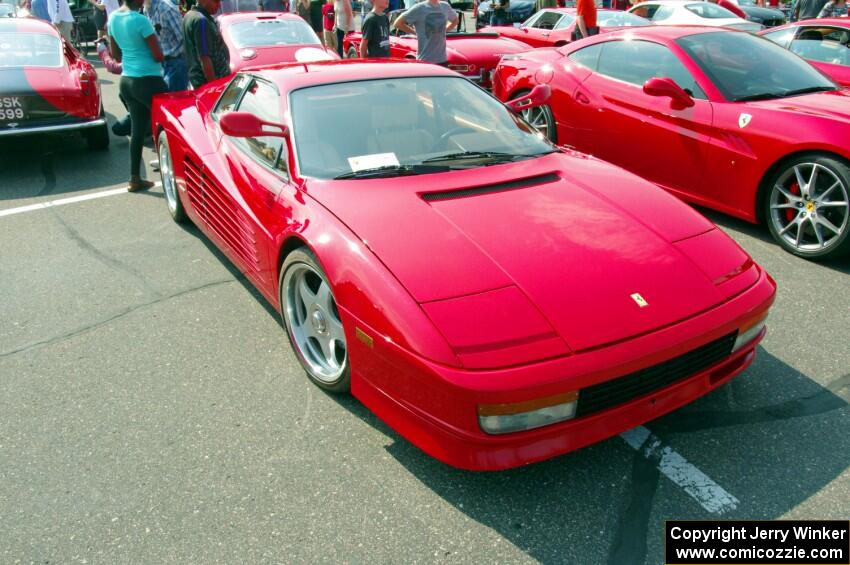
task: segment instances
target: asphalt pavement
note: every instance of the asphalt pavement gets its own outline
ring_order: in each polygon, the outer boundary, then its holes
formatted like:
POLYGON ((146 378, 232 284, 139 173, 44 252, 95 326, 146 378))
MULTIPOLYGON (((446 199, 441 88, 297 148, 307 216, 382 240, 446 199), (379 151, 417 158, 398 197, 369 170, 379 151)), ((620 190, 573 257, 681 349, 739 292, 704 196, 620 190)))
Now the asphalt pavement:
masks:
MULTIPOLYGON (((288 347, 277 315, 197 229, 179 227, 169 218, 160 188, 144 193, 101 194, 127 185, 128 139, 113 137, 108 152, 89 152, 80 136, 0 140, 0 563, 432 563, 661 563, 665 519, 848 519, 850 498, 850 261, 812 264, 781 251, 764 229, 705 211, 775 277, 780 287, 766 337, 751 368, 717 392, 629 434, 535 465, 505 472, 478 474, 452 469, 424 455, 351 398, 331 396, 310 385, 288 347)), ((117 78, 100 71, 110 123, 124 111, 117 97, 117 78)))

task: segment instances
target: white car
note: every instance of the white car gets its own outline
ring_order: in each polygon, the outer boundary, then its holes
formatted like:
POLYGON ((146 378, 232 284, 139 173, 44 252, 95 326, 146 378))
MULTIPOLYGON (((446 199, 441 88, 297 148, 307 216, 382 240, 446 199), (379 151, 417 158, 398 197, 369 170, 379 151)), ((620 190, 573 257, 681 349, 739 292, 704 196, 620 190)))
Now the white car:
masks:
POLYGON ((757 32, 763 28, 760 24, 744 20, 728 10, 713 3, 704 1, 658 0, 640 3, 632 7, 629 12, 647 19, 657 25, 700 25, 716 27, 728 27, 750 32, 757 32))

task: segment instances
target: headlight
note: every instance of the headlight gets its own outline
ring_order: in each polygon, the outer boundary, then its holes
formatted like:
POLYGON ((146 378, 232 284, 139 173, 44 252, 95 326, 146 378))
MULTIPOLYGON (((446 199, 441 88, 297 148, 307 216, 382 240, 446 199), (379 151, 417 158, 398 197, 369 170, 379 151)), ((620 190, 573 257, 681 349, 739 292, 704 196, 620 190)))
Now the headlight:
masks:
POLYGON ((480 427, 488 434, 502 434, 533 429, 572 419, 575 415, 578 397, 578 391, 571 391, 566 393, 525 402, 489 405, 478 405, 477 409, 480 427))
POLYGON ((744 323, 739 330, 738 336, 732 350, 734 352, 740 349, 754 340, 760 333, 765 326, 767 315, 768 317, 768 312, 764 312, 744 323))

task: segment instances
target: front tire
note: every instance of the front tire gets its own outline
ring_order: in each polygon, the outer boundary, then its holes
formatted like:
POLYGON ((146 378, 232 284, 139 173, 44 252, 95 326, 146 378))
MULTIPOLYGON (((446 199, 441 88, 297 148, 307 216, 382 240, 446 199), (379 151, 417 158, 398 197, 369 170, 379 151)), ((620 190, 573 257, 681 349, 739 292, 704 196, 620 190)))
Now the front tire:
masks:
POLYGON ((347 393, 350 389, 350 371, 347 344, 339 312, 328 279, 314 254, 306 248, 300 248, 290 253, 282 264, 279 287, 282 316, 289 341, 308 377, 318 387, 333 393, 347 393))
POLYGON ((768 180, 764 204, 764 216, 772 236, 784 249, 803 258, 815 260, 830 259, 847 254, 850 250, 850 171, 846 163, 825 154, 807 154, 798 157, 784 164, 768 180))
MULTIPOLYGON (((521 110, 522 117, 531 125, 545 136, 551 143, 557 143, 557 130, 553 112, 548 105, 543 105, 532 108, 521 110)), ((528 94, 527 90, 513 95, 510 99, 515 99, 528 94)))
POLYGON ((160 168, 160 174, 168 210, 173 220, 178 223, 186 223, 188 219, 184 208, 179 196, 176 180, 174 172, 173 162, 167 140, 167 135, 165 131, 161 131, 158 137, 157 149, 160 168))

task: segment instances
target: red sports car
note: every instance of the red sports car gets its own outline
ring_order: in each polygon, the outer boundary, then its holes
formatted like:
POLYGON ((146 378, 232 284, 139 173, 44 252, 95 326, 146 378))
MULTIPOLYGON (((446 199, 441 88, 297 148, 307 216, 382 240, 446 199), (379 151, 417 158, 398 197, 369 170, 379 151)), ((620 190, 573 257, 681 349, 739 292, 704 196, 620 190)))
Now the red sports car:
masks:
MULTIPOLYGON (((530 49, 527 44, 503 37, 496 33, 480 33, 448 32, 447 37, 447 45, 448 67, 485 88, 490 88, 492 72, 503 55, 522 52, 530 49)), ((392 29, 393 22, 404 10, 397 10, 390 13, 391 28, 390 47, 390 55, 394 58, 416 59, 418 44, 416 35, 403 33, 392 29)), ((358 57, 361 35, 358 31, 347 35, 344 40, 344 51, 350 59, 358 57)))
MULTIPOLYGON (((159 96, 154 102, 153 124, 168 209, 176 220, 190 219, 218 246, 282 314, 289 340, 309 378, 325 390, 352 393, 403 436, 439 460, 467 469, 502 469, 541 460, 604 439, 677 408, 725 383, 752 362, 776 288, 771 278, 730 238, 680 201, 637 176, 586 155, 557 148, 489 94, 453 72, 438 66, 403 62, 340 61, 261 68, 214 82, 196 91, 159 96)), ((513 105, 543 103, 548 91, 543 86, 513 105)))
POLYGON ((22 18, 0 20, 0 137, 74 130, 82 131, 91 149, 105 149, 109 143, 109 134, 102 107, 100 89, 95 69, 83 57, 66 42, 52 25, 37 19, 22 18))
MULTIPOLYGON (((576 27, 576 8, 552 8, 538 11, 527 20, 519 27, 503 26, 487 27, 481 28, 481 32, 498 33, 501 37, 506 37, 520 41, 532 47, 544 47, 561 46, 570 43, 574 31, 576 27)), ((600 28, 600 33, 610 32, 625 27, 639 27, 651 25, 649 21, 639 16, 622 11, 615 10, 599 9, 597 13, 597 23, 600 28)))
POLYGON ((553 92, 550 104, 525 111, 528 119, 552 139, 630 170, 685 199, 750 221, 767 223, 774 238, 789 252, 811 259, 835 257, 850 251, 850 167, 850 94, 801 59, 773 43, 747 33, 693 26, 652 26, 610 33, 557 49, 539 50, 503 59, 494 76, 494 94, 504 101, 522 95, 538 84, 549 84, 553 92))
POLYGON ((340 59, 335 51, 325 48, 312 28, 298 15, 287 13, 249 12, 247 13, 231 13, 219 16, 218 20, 224 40, 230 54, 231 70, 237 71, 247 67, 288 62, 308 62, 340 59))
POLYGON ((808 19, 765 31, 761 35, 804 58, 829 76, 836 82, 846 87, 850 87, 850 18, 830 18, 828 19, 808 19))

